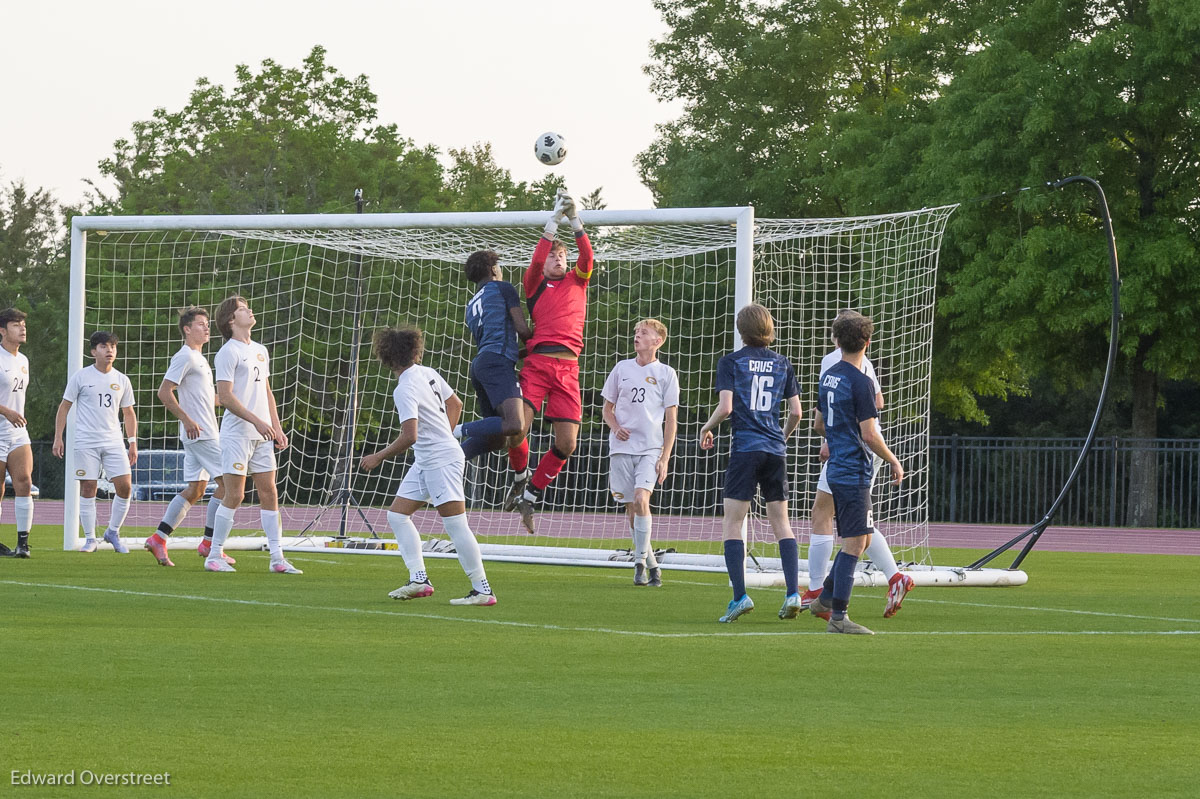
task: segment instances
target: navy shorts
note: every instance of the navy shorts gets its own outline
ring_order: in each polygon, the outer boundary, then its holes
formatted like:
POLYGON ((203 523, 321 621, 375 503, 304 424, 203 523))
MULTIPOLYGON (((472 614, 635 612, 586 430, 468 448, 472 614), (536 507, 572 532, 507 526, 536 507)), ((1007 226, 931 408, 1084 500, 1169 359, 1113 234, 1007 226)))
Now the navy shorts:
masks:
POLYGON ((848 486, 830 484, 830 488, 835 507, 838 536, 844 539, 873 533, 873 523, 871 507, 870 486, 848 486))
POLYGON ((751 501, 754 497, 756 487, 761 486, 763 499, 767 502, 785 501, 787 497, 787 482, 785 457, 761 451, 731 453, 725 477, 725 482, 723 495, 725 499, 751 501))
POLYGON ((478 412, 481 417, 499 416, 498 408, 503 402, 514 397, 520 398, 522 395, 517 379, 514 362, 497 353, 485 352, 480 354, 471 362, 470 379, 475 389, 479 407, 478 412))

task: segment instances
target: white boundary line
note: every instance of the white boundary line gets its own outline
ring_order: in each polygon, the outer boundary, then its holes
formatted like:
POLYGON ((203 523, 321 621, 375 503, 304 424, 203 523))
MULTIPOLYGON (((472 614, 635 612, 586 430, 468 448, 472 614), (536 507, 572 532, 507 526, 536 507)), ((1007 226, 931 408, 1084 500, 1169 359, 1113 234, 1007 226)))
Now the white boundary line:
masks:
MULTIPOLYGON (((183 594, 178 594, 10 580, 0 580, 0 584, 24 587, 80 591, 160 599, 174 599, 250 606, 351 614, 417 618, 443 621, 566 632, 577 632, 665 639, 762 637, 787 637, 828 634, 822 630, 769 632, 765 631, 673 633, 627 630, 598 627, 581 627, 433 614, 346 607, 317 606, 289 603, 183 594)), ((951 630, 947 631, 899 631, 881 633, 888 636, 1047 636, 1200 635, 1200 630, 1147 631, 1143 630, 1119 631, 1090 630, 1078 631, 973 631, 951 630)))

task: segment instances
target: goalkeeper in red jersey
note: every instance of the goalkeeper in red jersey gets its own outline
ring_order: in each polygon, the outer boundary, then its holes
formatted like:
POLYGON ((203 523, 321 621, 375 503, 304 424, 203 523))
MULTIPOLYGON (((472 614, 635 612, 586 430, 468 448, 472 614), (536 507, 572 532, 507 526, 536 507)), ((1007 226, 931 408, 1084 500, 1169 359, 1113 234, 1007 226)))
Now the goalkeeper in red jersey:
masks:
POLYGON ((516 448, 510 450, 510 462, 517 475, 504 506, 506 510, 518 510, 527 532, 534 533, 533 511, 547 487, 562 469, 567 459, 575 451, 582 414, 578 359, 583 347, 583 334, 587 309, 587 287, 593 271, 593 252, 572 198, 560 189, 553 215, 546 225, 523 280, 528 311, 534 327, 532 336, 527 343, 528 353, 520 373, 521 392, 532 411, 524 417, 524 435, 528 434, 535 413, 541 411, 553 427, 552 447, 543 454, 533 472, 528 469, 529 454, 527 438, 516 448), (559 223, 569 219, 579 254, 574 268, 569 267, 566 247, 555 239, 559 223))

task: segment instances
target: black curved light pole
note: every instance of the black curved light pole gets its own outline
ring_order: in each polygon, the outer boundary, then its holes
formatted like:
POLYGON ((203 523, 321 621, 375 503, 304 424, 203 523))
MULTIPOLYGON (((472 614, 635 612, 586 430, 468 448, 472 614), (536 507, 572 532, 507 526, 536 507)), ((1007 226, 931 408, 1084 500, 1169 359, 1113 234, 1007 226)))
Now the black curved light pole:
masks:
POLYGON ((1116 247, 1111 218, 1103 189, 1097 181, 1087 176, 1077 175, 1045 184, 1053 188, 1060 188, 1073 182, 1086 182, 1096 190, 1108 245, 1110 261, 1110 284, 1112 299, 1110 330, 1110 343, 1107 364, 1095 416, 1079 456, 1061 491, 1044 516, 1039 522, 970 565, 966 569, 979 569, 1024 539, 1029 539, 1008 569, 1017 569, 1048 526, 1073 485, 1092 446, 1099 426, 1116 360, 1120 317, 1120 280, 1116 247))

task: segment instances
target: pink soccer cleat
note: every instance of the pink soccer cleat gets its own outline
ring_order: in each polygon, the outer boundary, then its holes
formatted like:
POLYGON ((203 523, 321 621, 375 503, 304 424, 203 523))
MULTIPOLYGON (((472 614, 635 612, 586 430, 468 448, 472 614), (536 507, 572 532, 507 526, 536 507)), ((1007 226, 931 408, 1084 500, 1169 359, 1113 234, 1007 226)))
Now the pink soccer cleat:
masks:
POLYGON ((215 560, 210 558, 205 560, 204 565, 205 570, 212 572, 235 572, 236 570, 224 560, 215 560))
MULTIPOLYGON (((209 539, 203 539, 197 550, 199 556, 207 559, 211 551, 211 543, 209 539)), ((230 565, 235 565, 237 560, 222 551, 221 556, 224 561, 230 565)))
POLYGON ((160 565, 173 567, 175 564, 169 559, 166 542, 157 535, 152 535, 145 540, 144 548, 152 553, 160 565))

